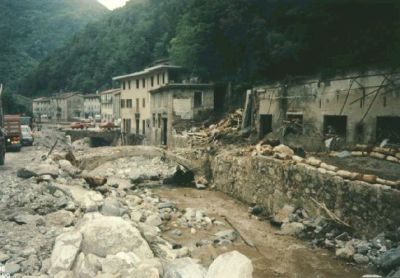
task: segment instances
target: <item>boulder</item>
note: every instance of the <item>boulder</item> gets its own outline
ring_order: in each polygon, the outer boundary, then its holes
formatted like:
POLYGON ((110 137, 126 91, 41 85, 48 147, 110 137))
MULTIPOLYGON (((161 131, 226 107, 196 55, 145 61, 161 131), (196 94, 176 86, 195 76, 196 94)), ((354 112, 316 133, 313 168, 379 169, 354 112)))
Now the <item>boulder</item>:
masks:
POLYGON ((67 232, 62 234, 57 237, 55 243, 51 256, 50 260, 51 264, 49 272, 52 276, 61 271, 69 271, 74 263, 76 257, 80 250, 82 241, 82 234, 78 231, 73 231, 71 232, 67 232))
POLYGON ((105 199, 101 209, 101 213, 106 216, 121 216, 128 211, 127 210, 127 209, 123 207, 119 201, 115 198, 113 197, 109 197, 105 199))
POLYGON ((281 144, 273 148, 273 151, 276 152, 283 154, 289 157, 292 157, 294 155, 294 151, 289 147, 285 145, 281 144))
POLYGON ((92 190, 88 190, 79 186, 69 186, 65 188, 70 192, 72 197, 77 204, 81 207, 83 211, 88 212, 90 212, 97 211, 99 207, 103 204, 103 198, 102 194, 99 193, 92 190))
POLYGON ((139 231, 128 222, 119 217, 105 216, 97 215, 91 219, 87 218, 80 228, 84 238, 82 245, 83 252, 93 254, 100 257, 105 257, 108 255, 113 255, 122 252, 126 252, 133 251, 141 259, 153 258, 153 254, 147 242, 142 237, 139 231))
POLYGON ((368 264, 369 262, 369 257, 365 255, 359 254, 358 253, 354 255, 353 258, 354 261, 359 264, 368 264))
POLYGON ((84 180, 88 183, 89 186, 93 188, 105 185, 107 183, 107 179, 106 177, 94 176, 83 176, 84 180))
MULTIPOLYGON (((315 167, 319 167, 321 164, 322 163, 321 160, 318 159, 314 157, 310 157, 306 159, 306 163, 307 163, 315 167)), ((322 168, 324 168, 323 166, 322 168)))
POLYGON ((21 270, 21 268, 19 264, 13 263, 6 263, 4 266, 5 273, 1 273, 0 271, 0 275, 3 274, 7 274, 12 275, 20 272, 21 270))
POLYGON ((231 252, 225 253, 218 256, 210 266, 206 276, 206 278, 252 278, 253 266, 251 260, 242 254, 237 251, 233 251, 231 252))
POLYGON ((126 270, 134 267, 140 262, 140 258, 135 254, 132 252, 120 252, 115 255, 107 255, 105 259, 102 262, 102 269, 103 273, 115 274, 119 273, 123 270, 126 270))
POLYGON ((152 226, 158 226, 162 224, 162 221, 159 215, 157 214, 150 214, 146 219, 145 224, 152 226))
POLYGON ((56 179, 59 174, 58 167, 52 164, 44 164, 38 163, 40 164, 29 165, 25 167, 18 169, 17 174, 18 177, 26 179, 33 177, 36 177, 46 175, 51 175, 54 179, 55 177, 56 179))
POLYGON ((289 222, 290 218, 290 216, 294 213, 295 209, 293 206, 285 204, 282 209, 279 210, 277 214, 273 216, 272 222, 273 222, 280 225, 283 223, 285 223, 289 222))
POLYGON ((96 265, 91 264, 87 257, 84 253, 80 253, 76 261, 73 272, 74 273, 74 277, 79 278, 88 278, 95 277, 97 273, 101 268, 101 265, 99 269, 96 265))
POLYGON ((291 223, 286 223, 282 224, 281 229, 281 233, 287 235, 297 235, 301 233, 305 228, 305 227, 302 223, 296 222, 289 222, 291 223))
POLYGON ((58 163, 59 165, 61 170, 69 175, 69 176, 74 177, 78 176, 81 172, 81 170, 72 165, 70 161, 63 159, 64 160, 59 160, 58 163))
POLYGON ((64 210, 60 210, 46 215, 46 222, 48 225, 64 227, 70 226, 73 224, 75 217, 73 213, 69 211, 64 210))
POLYGON ((12 218, 12 220, 19 224, 28 224, 40 226, 38 225, 44 225, 45 221, 43 217, 39 215, 33 215, 25 213, 19 213, 21 214, 14 215, 12 218))
POLYGON ((377 260, 377 266, 382 269, 386 271, 388 271, 396 268, 400 266, 400 247, 397 248, 389 250, 380 256, 377 260))
POLYGON ((355 253, 355 249, 352 242, 350 241, 351 242, 347 242, 344 247, 336 249, 335 253, 336 257, 347 260, 351 260, 353 257, 355 253))
POLYGON ((238 237, 238 233, 232 229, 228 229, 230 230, 226 230, 218 232, 215 234, 214 235, 214 243, 218 243, 226 241, 234 242, 233 241, 238 237))
POLYGON ((204 278, 206 275, 206 269, 202 266, 194 261, 192 258, 187 257, 185 258, 177 259, 166 265, 165 269, 164 278, 204 278))

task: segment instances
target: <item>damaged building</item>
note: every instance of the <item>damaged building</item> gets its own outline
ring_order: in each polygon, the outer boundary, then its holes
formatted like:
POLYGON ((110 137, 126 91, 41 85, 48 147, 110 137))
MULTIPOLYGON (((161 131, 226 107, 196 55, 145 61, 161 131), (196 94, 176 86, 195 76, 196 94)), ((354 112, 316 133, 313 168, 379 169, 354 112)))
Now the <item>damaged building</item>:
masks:
POLYGON ((151 112, 152 118, 151 135, 151 143, 155 145, 175 145, 178 139, 175 135, 189 129, 193 126, 207 118, 214 108, 214 86, 210 84, 186 84, 169 84, 150 91, 151 95, 151 112))
POLYGON ((280 140, 284 140, 285 135, 291 133, 303 144, 311 148, 316 147, 315 143, 332 138, 346 144, 362 143, 367 144, 380 142, 386 138, 391 143, 400 144, 400 73, 372 72, 364 74, 356 74, 324 80, 305 80, 257 87, 248 93, 254 104, 253 122, 260 138, 264 138, 267 134, 275 134, 280 140))
POLYGON ((160 61, 141 71, 125 75, 114 77, 113 80, 120 82, 121 92, 120 106, 121 112, 122 125, 121 129, 128 137, 133 134, 143 136, 144 140, 143 144, 162 144, 166 145, 170 142, 169 137, 176 132, 178 122, 193 121, 199 118, 201 113, 214 109, 214 86, 211 84, 200 84, 197 79, 191 78, 190 81, 182 67, 170 64, 168 61, 160 61))

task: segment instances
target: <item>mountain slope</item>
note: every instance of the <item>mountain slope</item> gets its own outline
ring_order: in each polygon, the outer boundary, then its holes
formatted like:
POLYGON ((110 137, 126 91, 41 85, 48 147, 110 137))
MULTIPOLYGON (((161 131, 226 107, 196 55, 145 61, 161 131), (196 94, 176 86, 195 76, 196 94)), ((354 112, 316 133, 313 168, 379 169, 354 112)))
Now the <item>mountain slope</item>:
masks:
POLYGON ((142 3, 130 2, 124 7, 113 12, 102 22, 89 25, 62 48, 44 61, 21 84, 20 91, 27 95, 44 95, 61 89, 70 90, 93 91, 111 86, 111 77, 141 69, 156 59, 170 57, 174 61, 188 68, 192 74, 200 76, 204 80, 229 81, 246 86, 296 75, 321 74, 331 74, 354 69, 360 70, 370 67, 393 67, 400 66, 400 1, 352 0, 297 0, 147 0, 142 3))
POLYGON ((100 18, 109 11, 95 0, 1 0, 0 6, 0 83, 4 83, 7 89, 14 88, 16 81, 39 64, 39 62, 60 46, 77 31, 83 28, 87 23, 100 18))

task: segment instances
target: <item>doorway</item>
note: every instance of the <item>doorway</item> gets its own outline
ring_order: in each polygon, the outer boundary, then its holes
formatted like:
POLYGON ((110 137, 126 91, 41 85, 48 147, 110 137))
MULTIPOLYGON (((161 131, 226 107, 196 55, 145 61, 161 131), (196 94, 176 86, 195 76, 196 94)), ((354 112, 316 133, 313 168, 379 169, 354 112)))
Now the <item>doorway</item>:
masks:
POLYGON ((262 138, 269 133, 272 132, 272 114, 260 114, 259 131, 260 129, 260 138, 262 138))
POLYGON ((138 119, 136 119, 136 134, 140 134, 140 120, 138 119))
POLYGON ((400 117, 392 116, 380 116, 382 117, 377 117, 376 130, 376 136, 377 142, 380 142, 385 139, 389 139, 389 143, 394 143, 399 144, 400 142, 400 117))
POLYGON ((347 116, 328 115, 324 115, 324 135, 329 137, 334 136, 338 136, 344 138, 346 138, 347 130, 347 116))
POLYGON ((167 118, 164 118, 162 119, 163 121, 162 138, 162 145, 167 145, 168 141, 167 134, 168 134, 167 129, 168 123, 167 118))

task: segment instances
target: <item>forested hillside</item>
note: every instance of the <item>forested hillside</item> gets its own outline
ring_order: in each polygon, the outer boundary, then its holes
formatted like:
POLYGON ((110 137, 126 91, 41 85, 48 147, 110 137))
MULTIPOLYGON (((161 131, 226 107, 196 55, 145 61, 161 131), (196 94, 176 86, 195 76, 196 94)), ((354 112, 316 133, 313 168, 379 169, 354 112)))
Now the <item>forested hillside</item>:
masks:
POLYGON ((111 13, 106 20, 89 25, 72 39, 61 49, 42 62, 20 86, 20 91, 28 95, 38 95, 47 94, 58 89, 92 91, 110 86, 112 76, 139 70, 156 59, 170 57, 175 62, 187 67, 193 74, 201 76, 204 80, 223 81, 231 81, 237 84, 253 84, 295 75, 323 74, 327 75, 351 69, 365 69, 369 67, 395 67, 400 65, 400 1, 350 0, 302 0, 296 1, 256 0, 148 0, 141 4, 132 1, 125 7, 111 13))
POLYGON ((95 0, 0 0, 0 83, 5 84, 5 88, 9 90, 15 88, 16 81, 24 76, 38 65, 41 60, 48 56, 51 52, 60 47, 75 33, 80 30, 89 22, 99 19, 109 11, 95 0))

